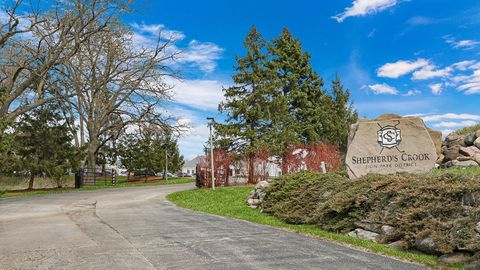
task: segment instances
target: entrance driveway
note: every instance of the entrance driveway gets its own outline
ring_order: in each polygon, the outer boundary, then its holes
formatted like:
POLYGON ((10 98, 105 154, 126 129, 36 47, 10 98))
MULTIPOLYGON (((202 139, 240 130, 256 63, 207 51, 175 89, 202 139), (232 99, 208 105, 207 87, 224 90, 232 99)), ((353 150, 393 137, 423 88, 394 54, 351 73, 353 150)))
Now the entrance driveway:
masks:
POLYGON ((165 195, 175 191, 193 188, 193 184, 109 189, 91 191, 84 191, 37 197, 16 198, 0 200, 0 269, 222 269, 410 269, 425 269, 424 267, 369 253, 273 228, 232 219, 198 213, 177 207, 165 200, 165 195))

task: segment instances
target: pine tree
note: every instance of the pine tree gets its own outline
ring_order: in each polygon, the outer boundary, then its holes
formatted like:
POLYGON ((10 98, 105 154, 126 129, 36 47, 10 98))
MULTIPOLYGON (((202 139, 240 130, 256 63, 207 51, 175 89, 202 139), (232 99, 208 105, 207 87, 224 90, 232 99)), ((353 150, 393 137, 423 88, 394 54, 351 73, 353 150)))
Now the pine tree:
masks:
POLYGON ((120 157, 123 166, 124 166, 130 171, 144 171, 157 173, 164 172, 167 159, 168 161, 168 170, 175 172, 181 169, 184 163, 183 156, 180 154, 177 141, 167 134, 159 134, 147 128, 142 130, 137 134, 126 134, 120 139, 118 144, 120 157), (168 158, 165 157, 167 153, 168 158))
POLYGON ((72 145, 72 136, 68 128, 62 124, 63 120, 58 112, 52 107, 45 106, 34 110, 30 113, 24 115, 17 125, 15 131, 16 135, 15 154, 19 157, 18 161, 21 167, 30 173, 29 189, 33 188, 35 178, 39 176, 45 176, 55 179, 60 188, 65 178, 65 174, 70 170, 79 168, 82 155, 80 151, 72 145))
POLYGON ((328 115, 325 111, 325 107, 328 107, 328 97, 326 93, 323 89, 323 80, 313 69, 310 61, 311 55, 303 50, 300 41, 292 36, 288 29, 284 29, 280 36, 268 45, 269 60, 266 65, 268 72, 268 77, 273 89, 270 105, 272 113, 271 130, 270 137, 272 141, 271 145, 275 146, 274 152, 281 155, 289 144, 317 142, 325 139, 325 123, 328 115))
POLYGON ((242 57, 236 57, 237 65, 234 67, 235 73, 232 78, 235 85, 227 88, 223 90, 226 101, 219 104, 219 112, 226 113, 227 117, 224 124, 217 124, 216 129, 220 136, 227 139, 229 142, 230 149, 247 154, 249 159, 249 181, 253 182, 253 168, 252 163, 255 150, 263 145, 264 136, 265 131, 266 107, 265 93, 268 89, 268 85, 266 85, 266 72, 264 67, 266 59, 265 50, 266 42, 258 32, 255 27, 252 27, 245 40, 243 45, 246 50, 246 56, 242 57))
POLYGON ((331 96, 324 88, 323 79, 315 72, 310 61, 311 55, 303 49, 299 39, 292 36, 288 29, 284 29, 278 38, 273 40, 267 44, 254 27, 243 42, 247 52, 244 58, 237 57, 236 73, 232 77, 235 85, 224 90, 226 101, 220 104, 219 111, 227 114, 226 124, 216 124, 217 132, 216 145, 228 150, 247 154, 249 158, 249 181, 253 180, 252 163, 254 152, 261 148, 268 148, 271 154, 281 157, 285 155, 289 146, 301 143, 306 144, 320 142, 333 144, 343 150, 346 146, 346 137, 350 123, 356 121, 357 116, 349 102, 349 90, 344 91, 339 78, 334 81, 331 96))
POLYGON ((353 105, 350 101, 350 92, 348 89, 344 89, 339 76, 337 74, 335 79, 332 82, 332 88, 331 92, 332 100, 332 109, 333 123, 329 138, 329 141, 333 143, 342 153, 346 152, 347 148, 347 141, 348 133, 350 129, 350 125, 354 123, 358 120, 358 113, 353 109, 353 105))

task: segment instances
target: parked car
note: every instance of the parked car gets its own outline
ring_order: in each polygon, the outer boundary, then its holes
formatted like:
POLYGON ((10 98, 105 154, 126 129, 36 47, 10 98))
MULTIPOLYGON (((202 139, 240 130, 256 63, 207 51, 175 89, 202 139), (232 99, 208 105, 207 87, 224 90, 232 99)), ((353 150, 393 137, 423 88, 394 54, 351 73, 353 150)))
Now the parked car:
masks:
POLYGON ((134 176, 156 176, 155 172, 151 170, 138 170, 133 172, 134 176))
POLYGON ((180 172, 176 174, 178 175, 176 176, 181 177, 193 177, 193 176, 187 173, 180 172))
MULTIPOLYGON (((156 175, 157 176, 163 177, 164 176, 164 172, 157 172, 156 175)), ((166 175, 168 177, 175 177, 175 175, 169 172, 167 172, 166 175)))

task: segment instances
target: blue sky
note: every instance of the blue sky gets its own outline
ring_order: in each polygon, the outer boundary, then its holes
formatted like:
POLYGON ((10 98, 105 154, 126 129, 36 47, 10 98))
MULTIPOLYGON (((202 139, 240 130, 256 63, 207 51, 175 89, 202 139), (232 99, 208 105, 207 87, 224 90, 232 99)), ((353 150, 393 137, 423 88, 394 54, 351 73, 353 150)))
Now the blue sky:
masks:
POLYGON ((374 0, 296 1, 164 1, 144 0, 135 5, 138 12, 124 19, 128 24, 132 25, 139 43, 149 43, 159 30, 165 35, 176 37, 175 48, 184 51, 175 67, 183 77, 183 81, 173 81, 175 101, 166 105, 166 109, 180 118, 181 123, 187 123, 192 127, 180 140, 181 151, 187 159, 201 153, 208 134, 205 117, 213 115, 220 122, 224 117, 216 112, 217 105, 222 99, 221 87, 231 85, 230 77, 235 55, 243 55, 242 42, 251 26, 255 25, 266 39, 275 38, 285 26, 302 42, 304 49, 311 53, 313 66, 328 85, 338 71, 345 86, 350 89, 355 107, 362 117, 373 117, 385 113, 397 113, 403 115, 419 115, 433 128, 447 133, 458 128, 480 122, 480 0, 374 0))

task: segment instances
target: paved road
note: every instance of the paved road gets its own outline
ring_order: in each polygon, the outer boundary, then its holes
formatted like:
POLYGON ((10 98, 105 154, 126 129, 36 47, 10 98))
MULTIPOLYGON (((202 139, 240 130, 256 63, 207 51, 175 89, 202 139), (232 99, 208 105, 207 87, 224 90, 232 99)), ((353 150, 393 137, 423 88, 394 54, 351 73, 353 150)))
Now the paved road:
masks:
POLYGON ((202 214, 179 208, 165 200, 165 195, 174 191, 193 188, 192 184, 180 185, 85 191, 48 196, 0 200, 0 269, 222 269, 398 269, 424 269, 424 268, 385 257, 363 252, 327 242, 263 226, 216 216, 202 214))

